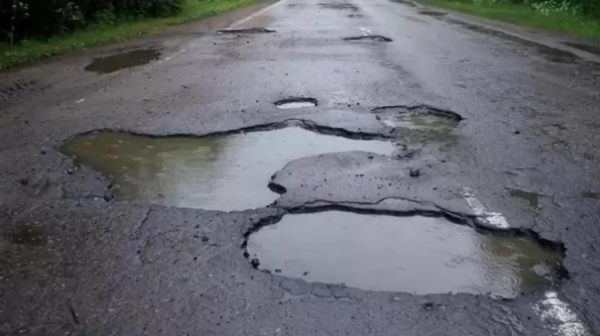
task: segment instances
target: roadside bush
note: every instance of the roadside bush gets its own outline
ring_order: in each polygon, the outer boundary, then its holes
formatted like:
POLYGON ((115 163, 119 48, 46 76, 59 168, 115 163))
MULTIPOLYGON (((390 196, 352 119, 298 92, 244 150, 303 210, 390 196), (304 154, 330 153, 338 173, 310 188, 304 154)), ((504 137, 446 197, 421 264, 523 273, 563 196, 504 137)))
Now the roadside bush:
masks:
POLYGON ((45 38, 68 32, 91 23, 110 24, 122 19, 147 16, 151 17, 168 16, 177 13, 182 7, 185 0, 0 0, 0 42, 15 43, 23 39, 38 38, 45 38))

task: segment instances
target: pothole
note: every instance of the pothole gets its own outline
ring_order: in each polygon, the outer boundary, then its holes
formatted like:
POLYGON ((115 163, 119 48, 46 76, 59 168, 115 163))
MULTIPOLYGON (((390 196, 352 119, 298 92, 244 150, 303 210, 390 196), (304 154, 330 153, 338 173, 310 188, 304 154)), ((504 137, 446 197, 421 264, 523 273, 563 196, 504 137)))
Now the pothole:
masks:
POLYGON ((323 8, 329 9, 346 10, 358 11, 359 9, 358 7, 352 4, 346 3, 320 3, 319 6, 323 8))
POLYGON ((161 53, 160 49, 154 49, 140 49, 114 55, 103 57, 95 58, 89 65, 85 67, 85 70, 101 74, 112 73, 124 69, 147 64, 159 58, 161 53))
POLYGON ((282 99, 275 102, 274 103, 275 106, 281 109, 290 109, 301 108, 314 107, 318 105, 318 100, 314 98, 300 97, 291 97, 289 98, 282 99))
POLYGON ((266 34, 273 33, 277 32, 275 30, 271 30, 264 27, 252 27, 254 28, 236 29, 229 29, 219 30, 218 33, 221 34, 266 34))
MULTIPOLYGON (((251 209, 267 206, 280 196, 267 188, 272 174, 291 161, 302 157, 327 153, 358 150, 383 154, 391 154, 395 148, 391 142, 372 140, 353 140, 336 136, 319 134, 295 126, 282 129, 200 137, 179 136, 157 137, 105 131, 76 136, 68 141, 62 148, 63 153, 73 158, 76 163, 86 165, 112 178, 117 199, 128 201, 140 201, 175 206, 227 211, 251 209)), ((275 190, 280 193, 286 190, 275 190)))
POLYGON ((372 112, 377 114, 379 119, 385 124, 392 127, 412 130, 446 132, 450 132, 457 127, 459 123, 463 118, 456 113, 427 106, 423 105, 419 106, 388 106, 375 108, 372 112))
POLYGON ((349 41, 364 41, 383 42, 390 42, 394 41, 390 38, 380 35, 365 35, 361 36, 347 37, 342 40, 349 41))
POLYGON ((600 55, 600 45, 594 45, 581 43, 573 42, 561 42, 565 45, 581 50, 597 55, 600 55))
POLYGON ((331 284, 340 284, 368 290, 402 292, 417 294, 454 293, 487 294, 495 297, 513 298, 522 293, 528 293, 536 289, 553 287, 562 274, 561 253, 558 249, 544 246, 528 236, 485 233, 435 217, 400 217, 332 211, 318 213, 285 215, 278 223, 262 227, 247 238, 247 256, 256 268, 291 278, 301 278, 307 281, 331 284))
POLYGON ((446 15, 448 13, 435 11, 429 10, 422 10, 418 12, 419 14, 429 16, 436 18, 440 18, 446 15))

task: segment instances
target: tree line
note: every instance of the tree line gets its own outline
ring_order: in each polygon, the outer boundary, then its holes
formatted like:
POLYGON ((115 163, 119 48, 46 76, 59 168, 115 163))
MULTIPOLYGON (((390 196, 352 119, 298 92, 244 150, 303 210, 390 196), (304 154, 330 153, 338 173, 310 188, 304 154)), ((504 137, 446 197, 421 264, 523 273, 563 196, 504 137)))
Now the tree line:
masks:
POLYGON ((12 44, 25 39, 45 38, 64 33, 92 24, 110 24, 122 19, 141 17, 151 17, 166 16, 174 14, 181 10, 184 0, 0 0, 0 42, 12 44))

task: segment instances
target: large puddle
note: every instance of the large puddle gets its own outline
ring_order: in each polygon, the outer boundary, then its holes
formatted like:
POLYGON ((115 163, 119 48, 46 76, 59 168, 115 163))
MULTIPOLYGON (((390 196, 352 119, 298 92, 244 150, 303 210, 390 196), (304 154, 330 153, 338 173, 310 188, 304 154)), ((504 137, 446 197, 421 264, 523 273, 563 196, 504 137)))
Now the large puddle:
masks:
POLYGON ((75 159, 77 163, 89 166, 112 178, 115 183, 116 196, 122 200, 136 200, 173 206, 200 208, 226 211, 252 209, 266 206, 276 200, 279 196, 267 188, 271 176, 291 161, 302 157, 327 153, 356 150, 390 155, 394 149, 392 142, 355 140, 311 132, 298 127, 275 130, 198 138, 188 137, 152 137, 113 132, 101 132, 77 136, 66 143, 62 149, 65 154, 75 159))
POLYGON ((102 74, 114 72, 124 69, 147 64, 159 58, 161 51, 158 49, 139 49, 104 57, 95 58, 89 65, 85 67, 85 70, 102 74))
POLYGON ((551 286, 561 262, 559 254, 540 245, 531 238, 501 236, 479 233, 469 227, 455 224, 440 218, 424 217, 398 217, 379 215, 364 215, 335 211, 318 213, 287 215, 277 224, 266 226, 249 236, 247 247, 249 257, 258 268, 291 278, 302 278, 311 282, 339 284, 370 290, 405 292, 417 294, 454 293, 488 294, 495 297, 511 298, 538 288, 551 286))

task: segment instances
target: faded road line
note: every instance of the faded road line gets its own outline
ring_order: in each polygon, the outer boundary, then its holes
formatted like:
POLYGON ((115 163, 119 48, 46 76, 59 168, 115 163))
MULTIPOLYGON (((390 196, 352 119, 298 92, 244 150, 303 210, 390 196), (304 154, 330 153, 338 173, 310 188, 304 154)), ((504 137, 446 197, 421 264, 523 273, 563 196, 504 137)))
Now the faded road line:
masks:
POLYGON ((553 323, 552 330, 553 328, 558 336, 590 336, 585 327, 576 314, 569 308, 568 304, 560 300, 557 293, 553 291, 545 292, 545 299, 538 303, 534 308, 541 318, 543 322, 553 323))
POLYGON ((487 209, 475 196, 472 189, 468 188, 463 188, 463 195, 466 201, 473 211, 476 216, 485 217, 484 220, 490 225, 498 228, 505 229, 510 227, 505 217, 501 213, 493 212, 488 211, 487 209))
POLYGON ((233 23, 229 28, 233 28, 241 25, 270 10, 288 1, 286 0, 281 0, 254 13, 245 18, 239 20, 233 23))

